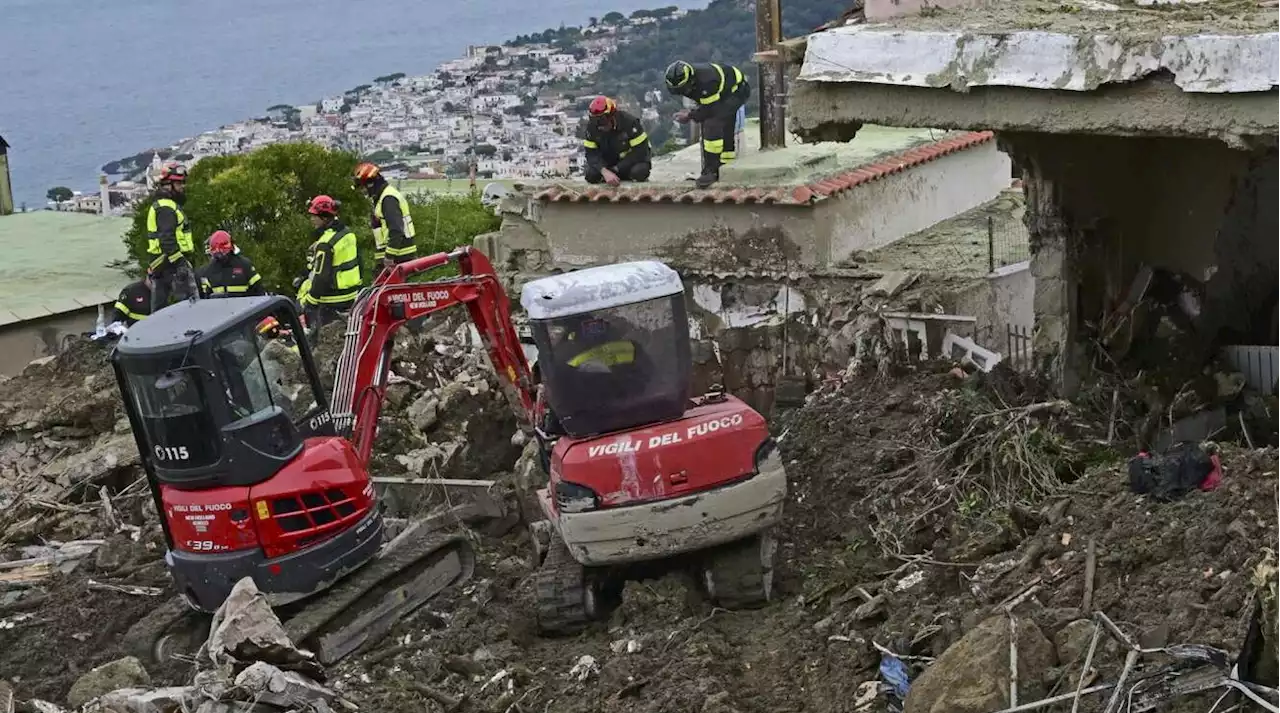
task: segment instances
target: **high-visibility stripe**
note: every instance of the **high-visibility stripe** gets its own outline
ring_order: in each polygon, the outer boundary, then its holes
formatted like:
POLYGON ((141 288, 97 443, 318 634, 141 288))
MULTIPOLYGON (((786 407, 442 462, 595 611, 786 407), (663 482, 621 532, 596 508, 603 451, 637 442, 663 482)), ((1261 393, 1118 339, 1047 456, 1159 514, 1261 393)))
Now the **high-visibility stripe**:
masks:
POLYGON ((725 75, 722 67, 718 64, 712 64, 719 76, 719 83, 716 91, 712 94, 698 100, 700 104, 707 105, 712 104, 720 100, 725 84, 725 75))
POLYGON ((584 351, 571 359, 568 363, 571 367, 577 367, 589 361, 596 361, 608 366, 632 363, 635 357, 635 344, 629 341, 624 340, 606 343, 584 351))
POLYGON ((249 280, 247 285, 251 286, 261 281, 261 277, 260 274, 255 272, 249 280))
POLYGON ((724 140, 703 140, 703 150, 712 154, 722 154, 724 149, 724 140))
POLYGON ((584 139, 583 144, 586 149, 598 149, 599 147, 598 143, 592 140, 584 139))
POLYGON ((629 145, 634 148, 639 146, 648 141, 647 133, 641 132, 638 136, 634 138, 629 141, 629 145))
POLYGON ((721 151, 721 159, 722 163, 727 163, 733 161, 736 157, 736 151, 721 151))
POLYGON ((311 302, 319 304, 339 304, 354 301, 358 294, 358 289, 349 292, 320 297, 311 296, 311 302))
POLYGON ((417 250, 416 244, 402 248, 395 248, 388 246, 385 251, 387 255, 396 257, 416 254, 417 250))
MULTIPOLYGON (((185 214, 174 200, 167 198, 160 198, 155 201, 149 209, 147 220, 147 229, 150 236, 154 235, 158 229, 157 208, 169 208, 174 212, 176 221, 175 232, 175 239, 182 253, 191 253, 193 249, 192 235, 185 214)), ((147 249, 148 254, 160 256, 161 250, 159 237, 149 237, 147 249)), ((182 256, 169 258, 174 262, 182 256)))
POLYGON ((245 293, 250 289, 250 285, 230 285, 226 286, 222 286, 212 287, 211 290, 214 293, 245 293))
POLYGON ((133 320, 138 321, 144 319, 147 315, 138 314, 129 309, 127 305, 120 301, 117 301, 114 306, 115 309, 133 320))

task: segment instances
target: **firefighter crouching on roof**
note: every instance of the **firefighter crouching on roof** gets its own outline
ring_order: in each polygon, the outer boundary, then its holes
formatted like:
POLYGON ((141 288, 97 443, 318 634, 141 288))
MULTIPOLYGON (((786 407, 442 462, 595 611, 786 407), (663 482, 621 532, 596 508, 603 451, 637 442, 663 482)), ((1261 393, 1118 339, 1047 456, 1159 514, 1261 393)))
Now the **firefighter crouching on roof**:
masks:
POLYGON ((148 243, 147 250, 150 260, 148 268, 153 280, 152 313, 168 305, 171 297, 181 300, 198 296, 195 277, 190 258, 194 249, 191 231, 182 206, 185 201, 186 168, 178 164, 169 164, 162 169, 155 194, 147 216, 148 243))
POLYGON ((131 326, 152 314, 152 279, 149 273, 142 279, 128 284, 121 290, 115 303, 108 324, 119 322, 131 326))
POLYGON ((584 176, 588 183, 597 184, 603 182, 616 187, 623 181, 643 182, 648 180, 652 167, 652 157, 649 139, 639 118, 618 109, 613 99, 599 95, 589 104, 589 117, 583 143, 585 151, 586 166, 584 176))
POLYGON ((737 110, 745 104, 750 95, 750 87, 743 72, 734 66, 715 63, 693 65, 681 59, 670 64, 665 73, 665 83, 670 93, 697 101, 698 106, 691 110, 681 110, 675 117, 680 123, 695 122, 701 124, 702 142, 702 173, 695 183, 698 188, 708 188, 720 179, 720 167, 736 158, 735 125, 737 110))
POLYGON ((311 247, 310 270, 306 277, 295 282, 298 288, 297 299, 303 310, 308 330, 315 333, 326 323, 340 319, 352 306, 362 286, 356 235, 338 217, 338 202, 329 196, 321 195, 310 200, 308 208, 316 239, 311 247))
POLYGON ((378 273, 397 264, 409 261, 417 257, 416 233, 408 202, 398 190, 389 184, 376 165, 365 162, 356 167, 353 182, 357 189, 363 189, 374 203, 371 224, 375 238, 374 260, 378 273))
POLYGON ((201 296, 206 298, 250 296, 264 295, 265 291, 261 284, 261 277, 252 262, 241 254, 228 232, 220 230, 211 234, 206 243, 206 253, 211 260, 198 273, 201 296))

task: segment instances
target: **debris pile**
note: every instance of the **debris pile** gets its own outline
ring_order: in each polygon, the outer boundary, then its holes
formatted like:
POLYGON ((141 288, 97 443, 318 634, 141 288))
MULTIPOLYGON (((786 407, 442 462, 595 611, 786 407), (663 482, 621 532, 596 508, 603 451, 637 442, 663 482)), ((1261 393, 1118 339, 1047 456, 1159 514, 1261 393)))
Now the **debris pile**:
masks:
MULTIPOLYGON (((775 432, 792 484, 779 539, 777 601, 762 610, 735 613, 709 607, 677 576, 629 584, 612 618, 573 638, 542 638, 535 634, 531 538, 525 528, 479 526, 495 517, 471 518, 478 557, 473 580, 430 601, 379 642, 323 671, 281 634, 279 623, 247 584, 236 591, 196 657, 156 665, 128 660, 121 634, 172 594, 160 558, 164 548, 128 448, 107 469, 102 445, 121 435, 114 386, 101 361, 68 354, 0 386, 0 414, 26 414, 4 420, 0 447, 0 711, 10 685, 16 699, 122 710, 260 711, 297 710, 561 712, 736 713, 887 709, 940 713, 1003 708, 1081 694, 1081 710, 1102 710, 1117 690, 1137 703, 1177 695, 1207 710, 1221 693, 1222 657, 1232 660, 1243 649, 1274 670, 1274 639, 1249 630, 1253 611, 1275 612, 1277 451, 1220 441, 1221 484, 1163 502, 1131 491, 1126 462, 1139 450, 1131 431, 1115 427, 1109 400, 1070 405, 1052 398, 1036 381, 1004 370, 956 374, 952 363, 900 364, 868 340, 869 369, 849 370, 797 411, 775 418, 775 432), (48 573, 27 585, 5 585, 6 564, 46 557, 48 573), (1196 694, 1170 687, 1193 671, 1218 685, 1196 694), (90 427, 69 447, 51 432, 53 427, 90 427), (962 685, 972 707, 956 708, 953 688, 962 685)), ((376 475, 398 511, 413 517, 450 500, 441 481, 462 478, 501 503, 537 460, 517 437, 492 375, 457 323, 432 322, 397 345, 387 415, 380 426, 376 475)), ((321 346, 321 364, 331 375, 341 331, 321 346)), ((1254 629, 1274 631, 1270 613, 1254 629)))

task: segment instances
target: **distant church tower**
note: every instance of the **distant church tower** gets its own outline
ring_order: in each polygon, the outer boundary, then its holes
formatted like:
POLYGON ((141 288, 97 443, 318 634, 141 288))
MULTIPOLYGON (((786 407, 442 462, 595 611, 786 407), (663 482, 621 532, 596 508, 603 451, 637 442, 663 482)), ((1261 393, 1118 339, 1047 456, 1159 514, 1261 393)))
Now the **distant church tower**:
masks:
POLYGON ((12 186, 7 153, 9 145, 0 135, 0 216, 8 215, 14 213, 14 204, 12 186))

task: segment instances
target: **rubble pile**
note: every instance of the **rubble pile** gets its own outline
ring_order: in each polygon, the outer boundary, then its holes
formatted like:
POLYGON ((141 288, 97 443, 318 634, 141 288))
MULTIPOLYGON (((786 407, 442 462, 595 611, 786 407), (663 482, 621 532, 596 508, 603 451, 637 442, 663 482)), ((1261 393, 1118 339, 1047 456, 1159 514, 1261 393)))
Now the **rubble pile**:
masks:
MULTIPOLYGON (((413 711, 720 713, 881 710, 904 705, 907 712, 953 713, 1008 708, 1014 683, 1020 704, 1055 696, 1112 685, 1124 675, 1154 690, 1167 669, 1236 655, 1246 643, 1250 612, 1275 602, 1277 452, 1220 442, 1221 484, 1165 502, 1131 492, 1125 463, 1138 446, 1113 434, 1110 411, 1057 402, 1033 380, 1001 370, 971 374, 949 363, 898 365, 868 340, 868 369, 849 369, 797 411, 775 417, 775 433, 792 481, 786 517, 779 534, 777 602, 753 612, 712 609, 678 576, 629 584, 612 618, 572 638, 536 636, 530 538, 525 528, 476 528, 476 576, 424 605, 377 644, 323 671, 288 639, 252 587, 243 584, 212 626, 204 648, 193 659, 154 665, 126 658, 120 634, 170 595, 157 528, 126 452, 108 469, 103 446, 119 436, 114 387, 99 360, 57 371, 57 360, 0 386, 2 412, 32 414, 4 421, 0 555, 0 711, 8 685, 28 709, 146 711, 413 711), (48 573, 30 584, 6 585, 9 563, 46 557, 48 573), (56 420, 49 399, 25 400, 33 390, 61 394, 94 415, 56 420), (65 454, 51 428, 86 424, 94 429, 65 454), (107 397, 84 388, 85 378, 105 375, 107 397), (98 491, 74 484, 97 477, 98 491)), ((529 478, 536 459, 519 438, 483 356, 477 355, 461 322, 437 321, 397 344, 386 416, 380 426, 375 474, 396 482, 475 477, 501 491, 529 478)), ((321 339, 320 362, 330 381, 342 331, 321 339)), ((437 489, 421 487, 426 503, 395 496, 402 510, 418 512, 436 505, 437 489)), ((1207 711, 1221 689, 1182 697, 1207 711)), ((1103 710, 1106 694, 1084 695, 1081 711, 1103 710)))

